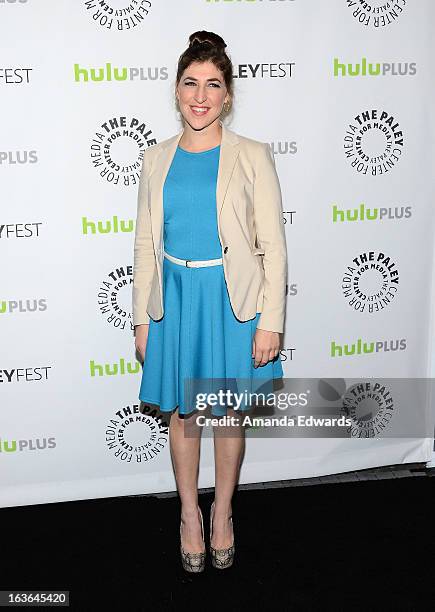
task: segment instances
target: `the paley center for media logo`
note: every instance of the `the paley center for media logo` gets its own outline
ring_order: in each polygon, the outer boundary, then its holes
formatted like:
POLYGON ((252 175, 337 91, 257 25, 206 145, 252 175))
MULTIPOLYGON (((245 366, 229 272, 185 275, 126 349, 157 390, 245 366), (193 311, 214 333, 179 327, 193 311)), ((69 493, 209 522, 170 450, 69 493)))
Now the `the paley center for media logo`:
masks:
POLYGON ((144 25, 150 13, 153 3, 149 0, 82 0, 84 8, 90 19, 102 29, 124 33, 133 31, 144 25))
POLYGON ((132 322, 131 294, 133 281, 133 265, 119 265, 113 267, 99 284, 98 288, 97 297, 98 307, 106 322, 112 327, 118 329, 132 331, 134 328, 132 322))
POLYGON ((363 27, 377 30, 381 30, 397 22, 402 17, 406 10, 407 6, 407 0, 342 0, 355 21, 363 27))
POLYGON ((141 408, 139 404, 124 405, 111 415, 105 426, 105 442, 108 450, 119 462, 137 464, 150 462, 159 458, 164 452, 167 446, 169 437, 169 425, 164 415, 154 408, 146 404, 141 408))
POLYGON ((397 296, 399 289, 399 281, 400 277, 397 264, 393 257, 389 254, 381 251, 367 251, 359 254, 347 266, 341 281, 341 290, 350 307, 357 312, 373 314, 389 307, 391 303, 397 296))
POLYGON ((138 117, 122 115, 110 117, 104 120, 96 130, 92 138, 90 148, 90 158, 93 165, 102 180, 113 185, 126 187, 133 186, 138 186, 144 153, 145 149, 157 143, 149 124, 138 117))
POLYGON ((344 135, 343 148, 346 159, 350 165, 358 174, 376 176, 384 175, 392 170, 396 166, 404 152, 404 135, 399 120, 395 114, 384 108, 372 108, 363 110, 354 116, 353 121, 349 123, 344 135))

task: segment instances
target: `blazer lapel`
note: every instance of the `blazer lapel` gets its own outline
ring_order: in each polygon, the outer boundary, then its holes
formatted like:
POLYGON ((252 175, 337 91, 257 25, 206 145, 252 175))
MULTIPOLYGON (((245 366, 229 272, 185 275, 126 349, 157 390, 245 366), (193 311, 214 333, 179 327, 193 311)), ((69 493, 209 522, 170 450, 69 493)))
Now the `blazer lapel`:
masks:
MULTIPOLYGON (((156 248, 163 243, 163 187, 179 142, 184 132, 184 128, 175 136, 167 140, 155 159, 148 178, 151 197, 150 207, 152 232, 156 248)), ((216 189, 216 196, 217 218, 218 222, 233 171, 239 152, 239 139, 236 133, 228 129, 221 122, 222 130, 222 135, 216 189)))
POLYGON ((183 130, 175 136, 169 139, 161 148, 155 159, 149 175, 149 179, 151 223, 152 232, 154 243, 156 249, 163 244, 163 189, 166 177, 177 148, 178 143, 183 133, 183 130))
POLYGON ((237 158, 239 154, 239 140, 237 134, 222 125, 222 135, 220 155, 216 189, 217 218, 219 222, 219 217, 222 209, 229 184, 237 158))

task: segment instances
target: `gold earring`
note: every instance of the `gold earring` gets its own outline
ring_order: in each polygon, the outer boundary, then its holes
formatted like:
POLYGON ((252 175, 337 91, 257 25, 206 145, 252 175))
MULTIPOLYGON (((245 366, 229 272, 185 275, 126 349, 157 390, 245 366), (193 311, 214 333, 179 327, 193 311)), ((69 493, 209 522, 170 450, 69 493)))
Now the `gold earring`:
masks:
POLYGON ((225 112, 228 112, 230 108, 231 105, 229 101, 228 101, 224 103, 223 107, 225 112))

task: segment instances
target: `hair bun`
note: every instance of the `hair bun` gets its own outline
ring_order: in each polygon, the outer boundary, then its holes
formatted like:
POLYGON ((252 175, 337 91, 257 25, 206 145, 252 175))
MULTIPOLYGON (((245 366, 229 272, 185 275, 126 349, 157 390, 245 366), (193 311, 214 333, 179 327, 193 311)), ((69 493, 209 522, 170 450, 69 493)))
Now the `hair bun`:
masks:
POLYGON ((208 45, 219 49, 223 51, 227 46, 224 40, 218 35, 212 32, 203 31, 199 31, 190 35, 189 40, 189 48, 205 45, 208 45))

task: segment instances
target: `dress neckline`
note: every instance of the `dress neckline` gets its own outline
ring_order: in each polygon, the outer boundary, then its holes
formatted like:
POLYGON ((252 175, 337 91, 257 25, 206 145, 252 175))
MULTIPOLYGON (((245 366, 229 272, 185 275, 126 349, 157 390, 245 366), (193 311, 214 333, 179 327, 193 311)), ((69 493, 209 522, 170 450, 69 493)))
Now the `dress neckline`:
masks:
POLYGON ((210 153, 208 152, 214 151, 220 147, 220 145, 218 145, 210 149, 204 150, 205 151, 194 152, 188 151, 184 149, 178 145, 178 149, 184 153, 191 155, 200 155, 206 153, 210 153))

